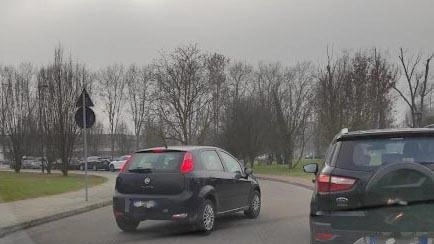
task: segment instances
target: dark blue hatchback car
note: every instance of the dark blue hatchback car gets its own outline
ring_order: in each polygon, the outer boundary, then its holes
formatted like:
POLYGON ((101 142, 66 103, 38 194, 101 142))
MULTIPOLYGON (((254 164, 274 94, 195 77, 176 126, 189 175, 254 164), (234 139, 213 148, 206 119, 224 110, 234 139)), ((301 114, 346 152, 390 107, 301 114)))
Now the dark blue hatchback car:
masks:
POLYGON ((115 193, 113 199, 113 210, 118 227, 125 231, 134 231, 142 220, 180 220, 187 221, 203 232, 209 232, 213 229, 216 216, 223 214, 243 211, 248 218, 255 218, 260 214, 261 200, 261 191, 257 180, 252 174, 252 170, 243 167, 237 159, 224 150, 215 147, 193 146, 153 148, 136 152, 125 164, 116 180, 115 193))

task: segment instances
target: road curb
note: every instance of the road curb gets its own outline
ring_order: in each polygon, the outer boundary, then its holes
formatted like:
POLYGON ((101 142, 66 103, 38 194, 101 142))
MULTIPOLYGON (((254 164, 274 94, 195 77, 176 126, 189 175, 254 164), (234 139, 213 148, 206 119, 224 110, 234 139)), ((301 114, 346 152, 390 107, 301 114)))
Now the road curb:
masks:
POLYGON ((277 182, 288 184, 294 185, 300 187, 310 190, 314 190, 314 187, 312 185, 308 185, 301 183, 289 180, 277 179, 272 177, 262 176, 256 176, 257 178, 261 180, 265 180, 277 182))
POLYGON ((93 204, 80 208, 60 213, 40 218, 28 221, 10 226, 2 228, 0 228, 0 238, 1 238, 9 234, 14 232, 32 227, 46 223, 64 218, 79 214, 100 208, 111 205, 112 203, 112 199, 108 200, 93 204))

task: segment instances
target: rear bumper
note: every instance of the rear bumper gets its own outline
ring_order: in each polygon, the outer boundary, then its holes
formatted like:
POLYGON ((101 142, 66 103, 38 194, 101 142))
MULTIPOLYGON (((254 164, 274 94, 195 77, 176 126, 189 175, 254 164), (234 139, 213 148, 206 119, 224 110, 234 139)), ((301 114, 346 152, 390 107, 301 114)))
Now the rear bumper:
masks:
POLYGON ((421 236, 430 237, 434 236, 434 220, 433 216, 432 205, 422 205, 418 206, 392 207, 375 209, 367 211, 345 211, 323 212, 317 212, 316 215, 310 216, 310 226, 312 243, 354 243, 362 238, 369 237, 376 238, 384 233, 410 233, 416 237, 421 236))
POLYGON ((135 219, 140 221, 147 220, 168 220, 187 221, 192 222, 196 220, 197 210, 199 206, 199 199, 195 198, 191 192, 182 192, 181 194, 173 195, 151 195, 129 194, 123 194, 116 192, 113 198, 113 209, 115 218, 122 218, 126 217, 135 219))

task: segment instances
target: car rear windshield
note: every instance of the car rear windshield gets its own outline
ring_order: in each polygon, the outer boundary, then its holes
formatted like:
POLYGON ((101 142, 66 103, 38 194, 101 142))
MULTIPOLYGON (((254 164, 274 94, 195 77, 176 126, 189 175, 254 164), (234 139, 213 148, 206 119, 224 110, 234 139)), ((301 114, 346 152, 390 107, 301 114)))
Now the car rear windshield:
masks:
POLYGON ((133 157, 128 167, 128 171, 135 171, 137 172, 141 170, 146 170, 154 172, 162 171, 167 172, 178 172, 180 168, 180 165, 183 159, 185 152, 179 151, 169 151, 165 152, 157 152, 159 153, 152 152, 148 152, 136 153, 133 157))
POLYGON ((336 166, 340 168, 354 170, 363 170, 370 171, 383 165, 398 163, 411 163, 434 164, 434 137, 401 137, 397 138, 393 138, 363 139, 343 141, 338 154, 336 162, 336 166))

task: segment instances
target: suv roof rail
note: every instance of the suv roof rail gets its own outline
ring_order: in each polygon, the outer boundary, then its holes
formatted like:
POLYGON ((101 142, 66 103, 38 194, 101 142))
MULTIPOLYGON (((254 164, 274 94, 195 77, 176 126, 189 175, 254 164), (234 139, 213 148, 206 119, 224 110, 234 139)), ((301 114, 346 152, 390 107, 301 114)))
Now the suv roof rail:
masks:
POLYGON ((335 135, 333 139, 334 143, 341 135, 346 134, 349 132, 348 128, 344 128, 340 130, 340 132, 335 135))

